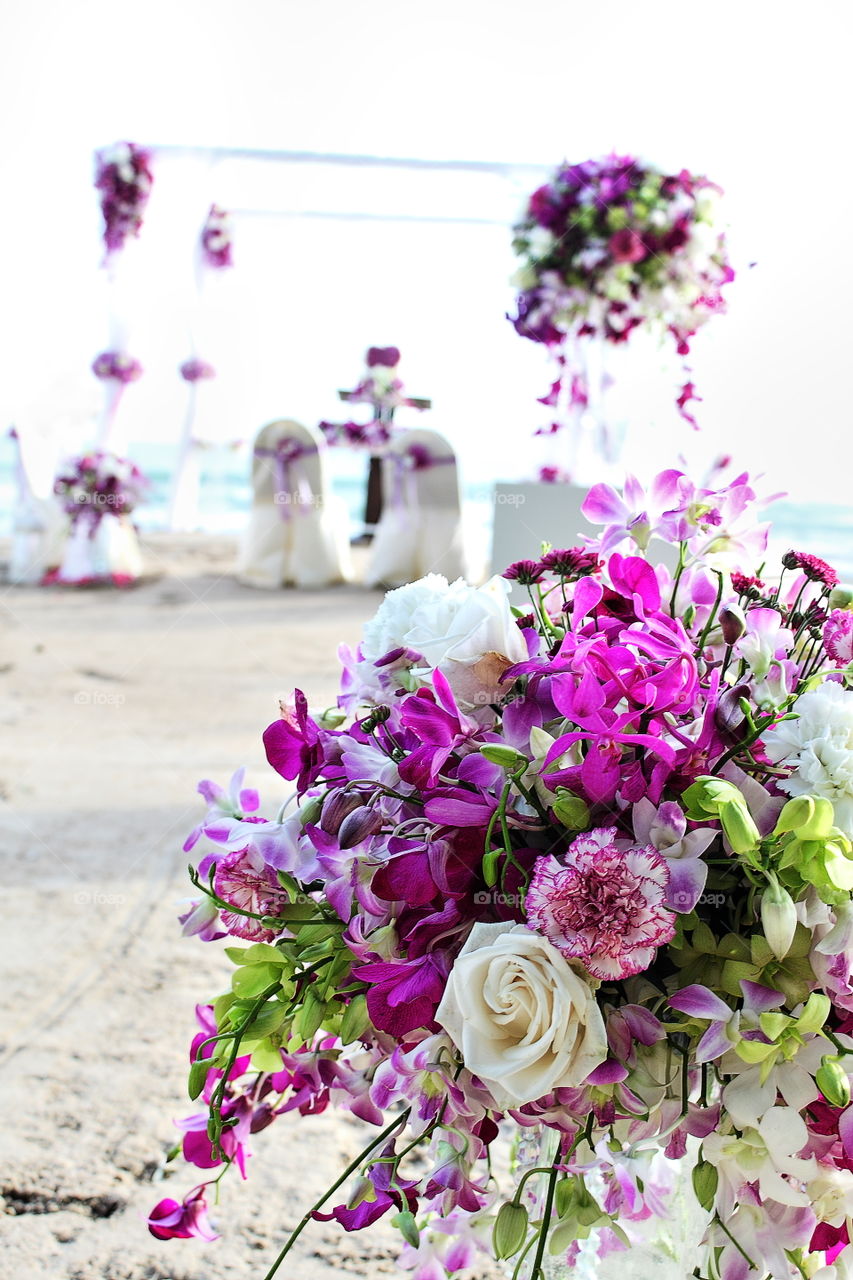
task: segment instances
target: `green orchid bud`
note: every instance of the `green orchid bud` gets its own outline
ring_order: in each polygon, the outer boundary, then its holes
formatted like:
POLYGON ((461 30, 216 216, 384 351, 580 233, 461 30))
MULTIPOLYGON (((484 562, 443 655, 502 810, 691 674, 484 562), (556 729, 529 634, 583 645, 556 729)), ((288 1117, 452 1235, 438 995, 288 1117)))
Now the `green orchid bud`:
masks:
POLYGON ((329 730, 333 730, 337 728, 347 720, 347 713, 341 709, 336 707, 331 707, 326 709, 318 719, 317 722, 322 728, 329 730))
POLYGON ((796 1020, 796 1027, 799 1034, 817 1033, 822 1028, 831 1009, 831 1003, 828 996, 819 992, 811 992, 804 1006, 803 1011, 796 1020))
POLYGON ((479 747, 480 754, 488 761, 510 771, 514 772, 523 767, 526 768, 529 763, 529 759, 513 748, 504 744, 492 743, 479 747))
POLYGON ((781 811, 773 835, 778 835, 793 831, 798 838, 808 840, 822 840, 829 836, 833 826, 834 814, 832 803, 827 799, 820 797, 806 795, 793 798, 786 803, 781 811))
POLYGON ((837 1056, 826 1055, 822 1058, 820 1067, 815 1075, 815 1082, 829 1104, 839 1108, 845 1108, 849 1105, 851 1098, 850 1082, 847 1074, 842 1065, 841 1059, 837 1056))
POLYGON ((828 607, 833 610, 838 609, 846 609, 850 610, 853 606, 853 588, 840 584, 831 591, 829 598, 828 607))
POLYGON ((502 1204, 495 1222, 493 1232, 493 1247, 496 1258, 502 1260, 510 1258, 519 1251, 525 1242, 528 1226, 528 1211, 524 1206, 513 1201, 502 1204))
POLYGON ((776 958, 782 961, 791 949, 797 924, 796 908, 790 894, 780 884, 775 875, 769 875, 768 885, 762 896, 760 908, 762 925, 765 936, 776 958))
POLYGON ((741 797, 737 802, 729 801, 720 805, 719 818, 725 835, 734 852, 739 855, 747 854, 756 848, 760 840, 760 834, 741 797))
POLYGON ((718 816, 720 807, 725 804, 738 804, 746 810, 746 802, 740 790, 725 779, 710 775, 701 776, 684 792, 682 799, 688 819, 701 820, 718 816))
POLYGON ((319 820, 322 809, 322 801, 320 797, 313 797, 300 807, 298 814, 301 824, 303 828, 308 825, 316 825, 319 820))
POLYGON ((399 1230, 406 1242, 416 1249, 420 1247, 420 1233, 414 1215, 408 1210, 402 1210, 390 1222, 399 1230))
POLYGON ((713 1207, 719 1180, 716 1167, 703 1159, 700 1159, 694 1167, 692 1173, 692 1182, 695 1195, 702 1208, 709 1212, 713 1207))
POLYGON ((557 797, 552 806, 556 818, 563 826, 572 831, 582 831, 587 829, 590 815, 588 806, 582 798, 574 795, 563 787, 557 790, 557 797))

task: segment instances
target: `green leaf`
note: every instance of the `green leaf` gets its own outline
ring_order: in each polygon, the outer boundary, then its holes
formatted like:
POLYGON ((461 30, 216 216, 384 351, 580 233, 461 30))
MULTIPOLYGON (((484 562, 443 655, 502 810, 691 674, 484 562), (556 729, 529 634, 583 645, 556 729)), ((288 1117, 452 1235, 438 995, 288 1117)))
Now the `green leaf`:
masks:
POLYGON ((250 1066, 256 1071, 273 1073, 282 1069, 282 1062, 280 1049, 268 1040, 260 1043, 252 1050, 250 1066))
POLYGON ((243 999, 250 999, 259 995, 268 987, 280 980, 280 970, 276 967, 266 964, 257 964, 238 968, 232 976, 232 989, 237 996, 243 999))
POLYGON ((241 1047, 250 1050, 262 1042, 279 1029, 286 1020, 288 1015, 288 1009, 284 1004, 278 1001, 271 1001, 262 1007, 248 1028, 241 1042, 241 1047))
POLYGON ((343 1045, 348 1045, 357 1040, 370 1024, 366 998, 363 993, 359 993, 349 1003, 346 1007, 341 1024, 340 1037, 343 1045))

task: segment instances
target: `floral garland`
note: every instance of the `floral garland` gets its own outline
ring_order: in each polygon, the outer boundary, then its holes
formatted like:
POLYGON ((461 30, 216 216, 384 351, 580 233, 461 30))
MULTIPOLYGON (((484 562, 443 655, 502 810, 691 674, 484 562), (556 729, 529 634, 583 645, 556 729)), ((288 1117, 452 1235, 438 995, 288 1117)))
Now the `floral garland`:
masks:
MULTIPOLYGON (((567 367, 567 347, 578 339, 598 336, 613 344, 625 343, 637 328, 672 337, 679 355, 688 355, 692 336, 713 315, 726 309, 721 288, 735 277, 726 253, 725 237, 715 226, 720 187, 687 171, 666 175, 630 156, 614 156, 559 167, 550 181, 532 193, 522 220, 514 228, 513 248, 523 261, 514 280, 519 290, 515 315, 510 317, 518 334, 555 349, 560 370, 543 405, 556 408, 565 400, 567 410, 585 406, 588 390, 583 369, 567 367)), ((687 376, 676 403, 682 417, 696 427, 687 403, 698 398, 687 376)))
POLYGON ((67 468, 54 482, 54 493, 61 498, 64 510, 75 524, 85 515, 95 529, 105 515, 119 517, 128 514, 141 502, 151 482, 134 463, 109 452, 95 451, 77 457, 70 461, 67 468))
POLYGON ((546 550, 503 574, 528 590, 529 608, 511 610, 500 578, 479 589, 433 575, 389 593, 354 653, 344 648, 339 707, 313 717, 301 691, 263 735, 269 763, 296 793, 270 820, 238 772, 228 789, 201 782, 207 813, 183 846, 204 851, 191 875, 199 896, 182 918, 185 934, 231 939, 232 989, 199 1010, 188 1087, 203 1109, 180 1122, 183 1157, 206 1177, 182 1200, 162 1199, 148 1220, 155 1237, 213 1237, 205 1195, 233 1164, 244 1174, 251 1137, 285 1112, 347 1108, 376 1131, 350 1169, 352 1188, 334 1197, 345 1176, 309 1210, 266 1276, 270 1280, 312 1217, 358 1231, 388 1214, 403 1236, 401 1263, 418 1280, 444 1280, 488 1247, 541 1280, 546 1249, 574 1264, 582 1247, 601 1256, 629 1247, 650 1219, 665 1223, 676 1185, 705 1209, 708 1227, 690 1265, 712 1280, 814 1276, 840 1280, 851 1273, 853 1199, 853 600, 825 561, 789 551, 774 579, 758 575, 769 534, 746 474, 712 491, 671 470, 649 486, 593 487, 584 511, 603 531, 586 546, 546 550), (522 1132, 551 1134, 556 1153, 501 1191, 488 1157, 503 1119, 522 1132), (660 539, 679 549, 675 573, 645 557, 660 539), (547 1180, 546 1196, 530 1196, 532 1173, 547 1180))
POLYGON ((96 170, 95 187, 100 193, 100 203, 104 221, 103 237, 108 257, 123 249, 128 238, 139 236, 153 181, 151 168, 152 152, 129 142, 120 142, 96 153, 96 170))
POLYGON ((215 271, 233 266, 233 228, 230 216, 227 211, 213 203, 210 208, 200 236, 200 248, 204 264, 215 271))

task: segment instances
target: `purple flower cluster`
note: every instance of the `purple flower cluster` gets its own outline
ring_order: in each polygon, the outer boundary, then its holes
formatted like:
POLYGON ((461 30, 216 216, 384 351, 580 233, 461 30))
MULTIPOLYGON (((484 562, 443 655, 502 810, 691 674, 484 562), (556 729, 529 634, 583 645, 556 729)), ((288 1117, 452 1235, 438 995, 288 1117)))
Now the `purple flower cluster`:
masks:
MULTIPOLYGON (((512 322, 518 334, 562 352, 569 340, 599 336, 612 344, 623 344, 638 327, 670 335, 680 356, 688 354, 692 335, 714 314, 726 310, 721 288, 735 277, 727 256, 724 235, 715 230, 715 204, 721 190, 705 178, 687 173, 667 174, 628 156, 613 156, 560 167, 550 181, 532 193, 524 217, 514 230, 513 246, 522 261, 515 280, 519 290, 512 322)), ((584 371, 567 369, 563 355, 559 374, 543 403, 555 408, 564 399, 568 410, 581 407, 586 395, 584 371)), ((699 398, 686 374, 676 404, 683 418, 696 427, 688 402, 699 398)))
MULTIPOLYGON (((308 1115, 341 1105, 377 1128, 351 1196, 313 1214, 356 1231, 389 1214, 403 1232, 416 1277, 439 1280, 471 1261, 487 1221, 500 1254, 506 1243, 490 1183, 489 1153, 501 1120, 556 1130, 561 1191, 555 1210, 570 1242, 574 1197, 593 1168, 605 1190, 589 1218, 604 1228, 602 1251, 618 1246, 624 1223, 667 1212, 667 1193, 633 1152, 641 1146, 679 1158, 698 1137, 725 1164, 741 1133, 794 1087, 783 1071, 799 1046, 806 1045, 796 1097, 814 1080, 835 1109, 824 1119, 831 1141, 809 1130, 809 1157, 835 1172, 847 1167, 832 1146, 849 1089, 811 1041, 831 1010, 827 986, 843 1011, 853 1006, 853 945, 850 940, 851 835, 832 824, 832 804, 792 785, 793 765, 770 762, 772 737, 819 677, 852 658, 853 614, 829 607, 833 571, 801 552, 771 587, 755 575, 768 535, 754 520, 756 496, 745 474, 711 491, 672 469, 648 485, 594 486, 583 509, 603 530, 588 546, 552 549, 504 574, 529 589, 530 612, 511 611, 500 578, 480 590, 429 578, 390 594, 356 655, 346 655, 340 708, 315 717, 300 690, 263 734, 267 760, 295 795, 269 820, 238 773, 228 790, 201 783, 208 812, 185 846, 205 845, 192 879, 200 895, 182 918, 185 932, 239 938, 231 993, 198 1013, 202 1029, 191 1047, 191 1092, 206 1108, 181 1123, 183 1157, 198 1168, 245 1167, 249 1138, 288 1110, 308 1115), (679 546, 674 574, 644 556, 654 538, 679 546)), ((742 1170, 709 1192, 716 1222, 736 1239, 747 1207, 771 1198, 750 1136, 742 1170)), ((202 1187, 156 1207, 148 1224, 155 1236, 206 1234, 202 1187)), ((785 1214, 807 1173, 794 1145, 774 1187, 785 1214)), ((786 1227, 803 1248, 820 1218, 816 1210, 786 1227)), ((612 199, 624 194, 634 175, 613 177, 612 199)), ((775 1128, 800 1133, 786 1115, 775 1128)))
POLYGON ((203 262, 212 269, 217 270, 233 267, 233 242, 231 220, 228 213, 214 203, 211 206, 201 233, 200 246, 203 262))
POLYGON ((54 482, 54 492, 62 501, 63 508, 74 523, 85 515, 95 525, 106 515, 122 516, 130 513, 142 499, 149 486, 149 480, 134 463, 104 451, 96 451, 79 456, 72 460, 54 482))
POLYGON ((120 142, 97 153, 95 187, 100 193, 100 203, 104 221, 103 237, 108 256, 122 249, 128 238, 138 236, 153 182, 150 151, 129 142, 120 142))
POLYGON ((143 370, 142 366, 138 360, 124 353, 117 351, 106 351, 99 354, 92 363, 92 371, 97 378, 104 381, 114 381, 121 384, 126 385, 137 380, 142 376, 143 370))
POLYGON ((209 363, 196 357, 192 357, 181 364, 179 371, 182 379, 190 383, 213 379, 216 375, 216 369, 209 363))

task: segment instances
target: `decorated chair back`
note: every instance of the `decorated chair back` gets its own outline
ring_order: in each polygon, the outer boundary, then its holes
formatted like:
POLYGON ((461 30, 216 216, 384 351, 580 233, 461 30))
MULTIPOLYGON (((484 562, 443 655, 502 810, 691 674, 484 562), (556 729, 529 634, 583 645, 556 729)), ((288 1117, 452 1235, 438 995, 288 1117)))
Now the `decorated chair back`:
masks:
POLYGON ((301 508, 321 505, 324 497, 324 479, 322 454, 323 443, 318 434, 295 420, 283 419, 269 423, 258 433, 253 447, 252 470, 253 504, 271 504, 280 508, 280 517, 286 521, 301 508))
POLYGON ((249 585, 273 589, 286 585, 321 587, 350 578, 347 520, 341 504, 327 495, 324 466, 326 445, 319 433, 292 419, 282 419, 267 424, 255 438, 251 462, 252 508, 238 566, 238 576, 249 585))
POLYGON ((464 573, 461 521, 461 501, 457 460, 452 447, 443 435, 431 429, 410 429, 395 434, 384 453, 383 470, 383 513, 376 531, 366 578, 367 585, 398 585, 432 572, 440 573, 452 580, 464 573))

